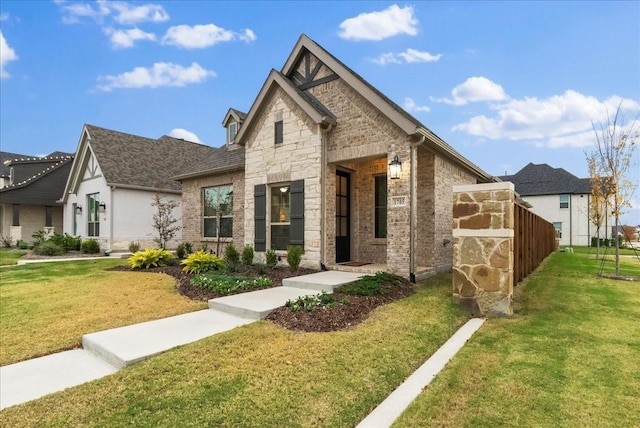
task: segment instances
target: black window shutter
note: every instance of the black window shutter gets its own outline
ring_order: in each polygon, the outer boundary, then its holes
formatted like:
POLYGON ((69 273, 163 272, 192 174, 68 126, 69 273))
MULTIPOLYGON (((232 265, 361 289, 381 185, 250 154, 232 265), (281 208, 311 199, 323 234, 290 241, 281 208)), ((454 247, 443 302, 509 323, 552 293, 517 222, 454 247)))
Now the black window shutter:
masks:
POLYGON ((304 180, 299 180, 297 181, 293 181, 290 186, 291 196, 291 210, 290 215, 291 219, 290 228, 290 244, 293 245, 304 247, 304 180))
POLYGON ((264 184, 254 186, 254 226, 255 230, 254 251, 266 251, 266 185, 264 184))

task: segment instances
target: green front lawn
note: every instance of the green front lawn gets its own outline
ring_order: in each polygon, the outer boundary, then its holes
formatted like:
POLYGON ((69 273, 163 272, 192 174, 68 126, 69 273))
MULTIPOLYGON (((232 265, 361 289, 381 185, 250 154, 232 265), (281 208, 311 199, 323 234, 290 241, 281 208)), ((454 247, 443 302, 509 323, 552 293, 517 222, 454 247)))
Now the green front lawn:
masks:
POLYGON ((0 266, 15 265, 19 259, 27 253, 27 251, 13 248, 0 248, 0 266))
POLYGON ((114 271, 105 270, 111 267, 123 264, 123 259, 93 260, 39 263, 0 269, 0 366, 80 346, 83 334, 166 317, 205 308, 207 303, 192 301, 180 295, 176 290, 174 278, 164 274, 114 271))
POLYGON ((412 296, 378 308, 367 321, 349 330, 329 333, 307 333, 291 332, 266 321, 261 321, 172 350, 122 370, 114 375, 0 412, 0 426, 182 426, 210 426, 275 427, 314 426, 339 427, 354 426, 447 340, 467 318, 463 310, 451 303, 451 280, 449 275, 441 275, 429 280, 412 296))
MULTIPOLYGON (((522 301, 514 319, 490 320, 483 326, 394 426, 400 427, 439 426, 474 427, 478 426, 595 427, 623 427, 640 426, 640 283, 602 279, 594 274, 599 271, 600 261, 586 254, 555 253, 542 268, 525 282, 522 301)), ((640 262, 630 257, 621 260, 621 269, 625 274, 640 276, 640 262)), ((609 270, 612 262, 606 262, 609 270)))

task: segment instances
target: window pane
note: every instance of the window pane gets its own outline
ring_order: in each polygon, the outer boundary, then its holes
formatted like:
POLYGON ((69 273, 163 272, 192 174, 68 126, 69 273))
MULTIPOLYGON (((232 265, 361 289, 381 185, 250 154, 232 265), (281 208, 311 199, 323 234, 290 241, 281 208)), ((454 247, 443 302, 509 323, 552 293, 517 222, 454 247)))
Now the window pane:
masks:
POLYGON ((217 235, 216 219, 214 218, 205 218, 204 221, 204 236, 207 237, 216 237, 217 235))
POLYGON ((387 212, 386 207, 380 207, 376 209, 375 235, 376 238, 387 238, 387 212))
POLYGON ((290 242, 290 225, 271 225, 271 249, 278 250, 286 250, 290 242))
POLYGON ((375 238, 387 238, 387 179, 386 175, 375 176, 375 193, 374 197, 375 211, 374 227, 375 231, 375 238))
POLYGON ((347 216, 348 214, 348 201, 346 197, 340 197, 339 199, 340 203, 339 201, 340 208, 339 213, 340 216, 347 216))
POLYGON ((273 187, 271 193, 272 193, 271 202, 271 223, 285 223, 290 221, 290 191, 289 186, 280 186, 278 187, 273 187))
POLYGON ((275 144, 279 144, 283 143, 283 121, 281 120, 276 122, 275 123, 275 130, 274 134, 275 144))
POLYGON ((233 218, 231 217, 225 217, 221 219, 220 237, 232 237, 233 235, 232 230, 233 232, 233 218))

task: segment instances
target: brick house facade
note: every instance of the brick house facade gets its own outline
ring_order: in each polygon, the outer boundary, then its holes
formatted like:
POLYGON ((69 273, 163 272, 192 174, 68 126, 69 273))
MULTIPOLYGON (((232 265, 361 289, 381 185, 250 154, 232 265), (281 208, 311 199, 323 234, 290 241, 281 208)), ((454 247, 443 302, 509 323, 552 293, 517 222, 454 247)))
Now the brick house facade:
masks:
MULTIPOLYGON (((205 200, 205 194, 232 190, 233 218, 233 235, 223 239, 237 246, 252 245, 259 257, 270 248, 284 257, 287 245, 301 245, 304 249, 302 266, 344 269, 353 264, 383 269, 415 280, 436 270, 450 269, 452 261, 452 185, 494 181, 491 177, 460 155, 455 150, 308 37, 302 34, 280 72, 272 69, 247 115, 231 109, 223 122, 228 131, 227 146, 178 178, 183 184, 183 238, 193 243, 206 243, 217 237, 204 237, 202 232, 206 219, 205 211, 212 212, 212 203, 205 200), (389 169, 395 158, 402 164, 399 178, 391 177, 389 169)), ((223 221, 219 219, 222 234, 223 221)))

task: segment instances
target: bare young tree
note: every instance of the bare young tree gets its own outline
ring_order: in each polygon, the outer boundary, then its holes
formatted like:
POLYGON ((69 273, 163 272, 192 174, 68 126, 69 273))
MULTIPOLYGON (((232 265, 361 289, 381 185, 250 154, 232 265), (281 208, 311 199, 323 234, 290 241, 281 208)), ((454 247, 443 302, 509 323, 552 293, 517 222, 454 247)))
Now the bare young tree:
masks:
MULTIPOLYGON (((614 115, 607 115, 607 119, 597 125, 591 123, 596 137, 596 148, 593 154, 596 160, 596 167, 600 176, 607 177, 611 199, 611 213, 615 220, 615 231, 619 230, 619 220, 626 208, 631 208, 631 199, 637 185, 628 178, 629 171, 633 171, 633 156, 636 149, 636 143, 640 136, 638 128, 638 120, 626 121, 621 111, 622 101, 618 106, 614 115)), ((619 241, 616 236, 615 243, 615 274, 620 276, 619 241)))
POLYGON ((178 219, 174 218, 172 213, 174 208, 180 206, 179 202, 172 200, 165 201, 163 197, 158 193, 156 193, 150 206, 157 208, 157 212, 153 214, 153 220, 152 225, 158 234, 153 240, 158 243, 160 247, 164 249, 169 241, 175 237, 181 226, 177 225, 178 219))
MULTIPOLYGON (((607 180, 601 176, 598 167, 596 153, 592 153, 587 156, 587 161, 589 173, 591 192, 590 196, 588 216, 590 221, 596 228, 596 257, 599 257, 600 251, 601 228, 604 222, 606 210, 608 193, 607 180)), ((605 235, 606 238, 606 230, 605 235)))

